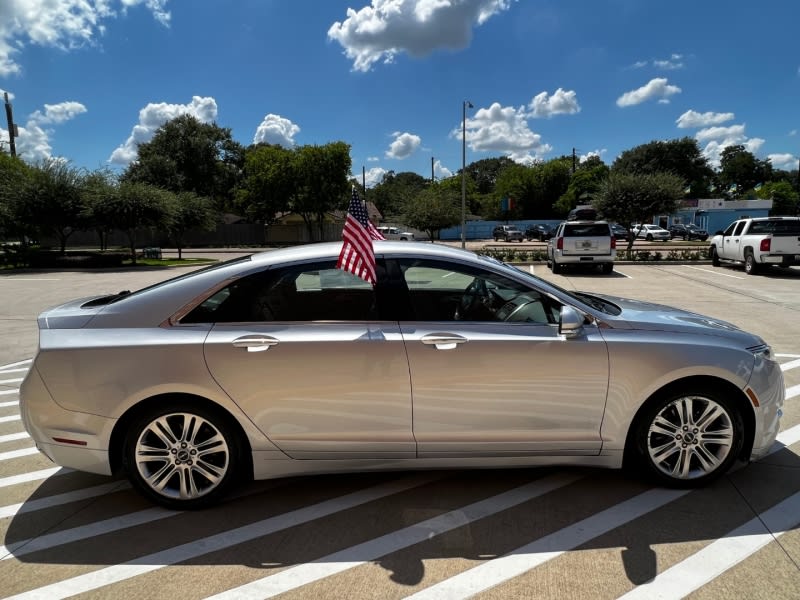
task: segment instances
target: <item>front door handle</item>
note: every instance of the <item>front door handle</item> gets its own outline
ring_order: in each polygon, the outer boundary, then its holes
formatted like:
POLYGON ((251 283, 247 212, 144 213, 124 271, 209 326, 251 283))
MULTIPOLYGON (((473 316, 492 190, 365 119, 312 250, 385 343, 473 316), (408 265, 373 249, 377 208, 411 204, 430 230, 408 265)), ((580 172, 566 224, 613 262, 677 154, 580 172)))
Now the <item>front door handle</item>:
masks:
POLYGON ((279 340, 269 336, 261 335, 246 335, 233 340, 232 345, 237 348, 246 348, 248 352, 259 352, 267 350, 271 347, 279 343, 279 340))
POLYGON ((437 350, 450 350, 455 349, 458 344, 466 343, 468 339, 462 336, 444 333, 433 333, 424 336, 421 338, 421 342, 426 345, 434 345, 437 350))

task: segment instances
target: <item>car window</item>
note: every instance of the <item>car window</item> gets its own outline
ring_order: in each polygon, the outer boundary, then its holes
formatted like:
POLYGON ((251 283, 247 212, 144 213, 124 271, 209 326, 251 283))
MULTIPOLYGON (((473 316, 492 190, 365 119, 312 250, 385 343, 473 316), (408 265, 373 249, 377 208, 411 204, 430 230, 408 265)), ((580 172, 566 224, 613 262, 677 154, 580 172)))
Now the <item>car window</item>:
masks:
POLYGON ((737 225, 733 235, 741 235, 741 234, 746 224, 744 220, 737 225))
POLYGON ((207 299, 189 313, 181 323, 200 323, 290 321, 308 322, 317 321, 351 321, 374 320, 376 316, 375 294, 372 285, 350 273, 335 268, 335 260, 264 271, 236 280, 207 299))
POLYGON ((610 227, 606 224, 594 224, 576 225, 572 224, 565 227, 563 235, 565 237, 593 237, 610 236, 610 227))
POLYGON ((784 221, 753 221, 748 232, 749 234, 764 234, 789 235, 793 236, 796 235, 800 236, 800 221, 794 220, 788 220, 784 221))
POLYGON ((733 234, 733 231, 738 223, 734 222, 726 228, 726 229, 723 233, 724 236, 729 236, 733 234))
POLYGON ((406 259, 398 261, 408 290, 414 320, 425 321, 483 321, 552 324, 557 322, 560 307, 552 300, 514 280, 493 272, 458 264, 420 259, 406 259))

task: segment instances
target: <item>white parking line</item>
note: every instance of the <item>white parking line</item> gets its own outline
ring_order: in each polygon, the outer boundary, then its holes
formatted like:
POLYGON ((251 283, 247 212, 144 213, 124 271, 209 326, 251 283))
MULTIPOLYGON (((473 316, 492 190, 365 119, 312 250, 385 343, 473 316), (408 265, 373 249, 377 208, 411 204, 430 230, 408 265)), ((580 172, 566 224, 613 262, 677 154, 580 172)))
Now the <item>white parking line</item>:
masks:
POLYGON ((25 373, 29 371, 31 369, 27 368, 15 368, 11 369, 0 369, 0 375, 5 375, 7 374, 20 372, 25 373))
POLYGON ((632 279, 633 279, 633 277, 617 269, 616 268, 614 272, 627 278, 632 279))
POLYGON ((0 443, 15 441, 23 439, 26 439, 30 436, 25 432, 20 432, 16 433, 8 434, 4 435, 0 435, 0 443))
POLYGON ((628 600, 637 599, 678 599, 683 598, 738 564, 800 523, 800 493, 796 493, 788 498, 668 569, 649 582, 638 587, 619 598, 628 600))
POLYGON ((700 271, 705 273, 709 273, 721 276, 738 279, 744 279, 744 277, 731 275, 726 273, 721 272, 718 270, 708 269, 696 267, 688 265, 681 265, 685 268, 687 268, 700 271))
POLYGON ((794 354, 793 354, 776 353, 775 355, 776 357, 787 358, 800 358, 800 355, 794 354))
POLYGON ((49 478, 50 476, 66 474, 73 470, 60 467, 53 467, 23 474, 4 477, 0 478, 0 488, 7 487, 20 484, 49 478))
POLYGON ((10 451, 0 452, 0 461, 9 460, 25 456, 33 455, 39 453, 39 450, 35 447, 29 447, 10 451))
POLYGON ((492 559, 408 597, 416 600, 424 598, 437 600, 469 597, 507 581, 555 558, 593 539, 680 498, 692 490, 677 490, 655 489, 650 490, 518 548, 499 558, 492 559))
POLYGON ((19 404, 19 401, 9 401, 7 402, 0 402, 0 408, 6 408, 16 406, 19 404))
POLYGON ((780 365, 782 371, 785 371, 799 367, 800 367, 800 359, 796 359, 796 360, 791 361, 780 365))
POLYGON ((19 391, 18 387, 17 389, 8 390, 4 390, 0 391, 0 395, 9 395, 14 394, 19 392, 19 391))
POLYGON ((299 565, 210 597, 205 600, 229 600, 269 598, 350 569, 457 528, 498 513, 577 481, 579 476, 554 475, 516 488, 379 537, 320 558, 310 563, 299 565))
POLYGON ((3 370, 9 368, 15 367, 26 364, 30 364, 32 361, 32 359, 26 359, 24 360, 4 365, 0 365, 0 370, 3 370))
POLYGON ((124 481, 115 481, 112 483, 104 484, 55 495, 4 506, 0 506, 0 518, 4 518, 37 511, 74 502, 120 491, 125 490, 130 488, 130 484, 124 481))
POLYGON ((14 421, 21 420, 21 419, 20 415, 12 415, 8 416, 0 417, 0 423, 10 422, 14 421))
POLYGON ((22 382, 24 378, 12 378, 14 379, 0 380, 0 384, 17 383, 22 382))
POLYGON ((785 397, 787 400, 795 397, 799 395, 800 395, 800 385, 796 385, 786 389, 786 393, 785 397))
POLYGON ((321 502, 201 539, 190 542, 117 565, 111 566, 24 592, 5 599, 44 598, 51 600, 64 598, 93 590, 174 564, 239 544, 292 527, 414 488, 439 479, 435 474, 392 481, 321 502))

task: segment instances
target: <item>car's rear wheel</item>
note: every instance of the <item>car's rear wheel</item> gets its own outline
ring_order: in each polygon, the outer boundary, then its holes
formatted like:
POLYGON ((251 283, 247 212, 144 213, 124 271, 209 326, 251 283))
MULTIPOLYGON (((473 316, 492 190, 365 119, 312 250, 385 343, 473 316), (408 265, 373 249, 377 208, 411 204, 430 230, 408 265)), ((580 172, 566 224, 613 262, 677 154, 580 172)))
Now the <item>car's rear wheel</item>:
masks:
POLYGON ((759 269, 759 266, 755 259, 754 255, 752 253, 748 253, 745 257, 745 273, 749 275, 753 275, 757 273, 759 269))
POLYGON ((208 505, 218 500, 235 480, 241 463, 239 445, 234 429, 218 412, 184 402, 148 411, 132 423, 125 441, 124 457, 127 473, 133 485, 143 494, 160 505, 175 509, 193 509, 208 505))
POLYGON ((559 274, 561 271, 561 267, 553 258, 552 265, 552 272, 555 274, 559 274))
POLYGON ((601 267, 601 272, 605 274, 609 274, 613 272, 613 267, 614 267, 613 263, 603 263, 601 267))
POLYGON ((744 435, 743 419, 738 409, 729 398, 704 387, 694 387, 664 396, 651 404, 640 417, 635 426, 634 436, 637 458, 649 474, 662 483, 677 487, 694 487, 703 485, 724 474, 730 467, 741 451, 744 435))

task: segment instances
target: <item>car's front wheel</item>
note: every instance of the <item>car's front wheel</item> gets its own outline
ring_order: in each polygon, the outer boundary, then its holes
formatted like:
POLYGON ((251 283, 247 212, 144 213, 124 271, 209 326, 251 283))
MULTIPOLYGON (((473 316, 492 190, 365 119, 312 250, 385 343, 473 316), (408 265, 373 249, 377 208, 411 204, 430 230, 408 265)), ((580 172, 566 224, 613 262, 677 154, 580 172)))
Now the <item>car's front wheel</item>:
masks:
POLYGON ((720 259, 716 249, 716 247, 712 246, 710 250, 712 266, 717 267, 719 267, 721 263, 720 264, 720 259))
POLYGON ((635 449, 639 461, 654 478, 667 485, 679 487, 694 487, 703 485, 725 473, 736 459, 742 448, 744 427, 740 412, 730 399, 709 389, 701 388, 688 389, 659 398, 648 407, 638 420, 634 430, 635 449))
POLYGON ((218 500, 235 480, 241 462, 238 439, 228 421, 215 411, 185 403, 177 403, 171 406, 154 409, 142 414, 130 427, 125 441, 124 454, 125 467, 132 484, 144 495, 160 505, 175 509, 193 509, 208 505, 218 500))

